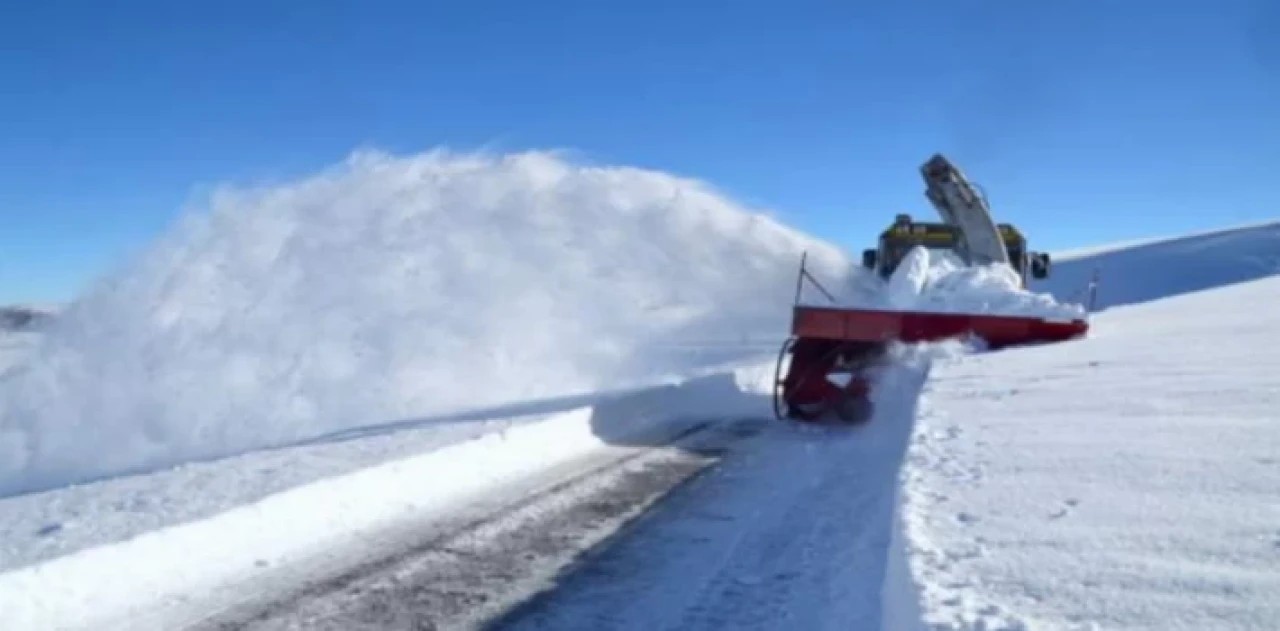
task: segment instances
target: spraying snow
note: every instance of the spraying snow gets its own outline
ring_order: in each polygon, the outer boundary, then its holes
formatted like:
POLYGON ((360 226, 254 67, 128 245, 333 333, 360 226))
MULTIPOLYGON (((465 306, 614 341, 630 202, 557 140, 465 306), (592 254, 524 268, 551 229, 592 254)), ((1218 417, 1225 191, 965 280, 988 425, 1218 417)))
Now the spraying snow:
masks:
POLYGON ((637 169, 582 166, 542 152, 495 156, 436 152, 404 157, 366 152, 314 177, 272 188, 221 191, 210 200, 208 211, 190 215, 139 260, 65 309, 29 363, 0 386, 0 493, 13 493, 292 441, 357 424, 430 415, 636 383, 688 368, 700 360, 669 347, 694 348, 709 334, 735 339, 763 331, 775 337, 785 334, 796 268, 803 250, 816 271, 842 285, 853 268, 843 253, 737 206, 700 182, 637 169))
MULTIPOLYGON (((846 305, 879 306, 883 283, 854 266, 842 251, 738 206, 700 182, 633 168, 580 166, 543 151, 498 156, 436 152, 403 157, 363 151, 327 172, 277 187, 218 192, 205 212, 192 213, 140 259, 63 311, 28 362, 0 383, 0 495, 292 442, 361 425, 471 411, 504 404, 650 384, 698 373, 754 353, 771 354, 788 327, 796 265, 806 251, 810 268, 846 305)), ((1079 310, 1021 290, 1012 270, 937 266, 918 250, 898 274, 925 278, 894 298, 897 306, 940 311, 996 311, 1077 317, 1079 310)))

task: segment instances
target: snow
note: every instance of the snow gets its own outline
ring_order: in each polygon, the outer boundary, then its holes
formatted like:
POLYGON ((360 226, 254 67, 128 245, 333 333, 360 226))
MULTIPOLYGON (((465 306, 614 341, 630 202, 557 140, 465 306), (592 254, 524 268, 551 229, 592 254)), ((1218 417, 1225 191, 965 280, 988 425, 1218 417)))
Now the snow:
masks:
POLYGON ((0 499, 0 570, 11 570, 213 515, 305 484, 442 447, 644 388, 722 374, 750 358, 773 356, 786 330, 800 253, 831 290, 869 305, 882 282, 852 265, 840 251, 736 206, 699 182, 631 168, 582 166, 543 152, 496 156, 434 152, 405 157, 363 153, 318 176, 266 189, 221 191, 152 248, 80 300, 62 307, 47 334, 16 337, 9 376, 0 385, 0 499), (546 313, 512 306, 555 296, 546 313), (456 281, 464 272, 480 280, 463 287, 456 281))
POLYGON ((1280 364, 1266 349, 1276 341, 1280 277, 1233 283, 1267 268, 1257 263, 1274 256, 1275 224, 1249 230, 1198 236, 1126 250, 1097 252, 1082 263, 1084 270, 1099 262, 1115 265, 1102 283, 1113 307, 1093 318, 1090 337, 1074 342, 935 362, 905 467, 904 518, 912 573, 920 588, 925 621, 934 629, 1272 629, 1280 619, 1280 570, 1280 503, 1274 500, 1280 484, 1280 433, 1274 431, 1280 389, 1273 377, 1280 364), (1227 286, 1202 290, 1210 276, 1227 286))
MULTIPOLYGON (((910 433, 916 397, 927 373, 929 356, 947 351, 953 344, 934 349, 891 348, 898 360, 877 373, 876 418, 860 428, 799 428, 772 422, 735 449, 716 470, 682 488, 608 549, 598 553, 587 568, 562 580, 558 589, 499 627, 517 630, 577 628, 588 620, 594 629, 724 629, 729 628, 878 629, 914 596, 883 589, 892 562, 885 549, 894 541, 896 480, 910 433)), ((772 366, 758 372, 758 390, 768 390, 772 366)))
POLYGON ((191 213, 148 251, 63 310, 27 364, 0 383, 0 494, 15 494, 286 444, 371 423, 452 414, 498 405, 660 382, 744 355, 742 350, 702 346, 764 334, 778 341, 785 333, 801 252, 816 272, 842 286, 853 271, 843 252, 736 205, 700 182, 633 168, 580 165, 543 151, 500 156, 435 152, 401 157, 365 151, 318 175, 272 187, 221 191, 191 213))
POLYGON ((736 414, 760 416, 764 410, 751 372, 708 377, 612 399, 410 457, 394 459, 341 476, 329 477, 233 507, 209 518, 146 532, 112 545, 92 547, 0 575, 0 605, 7 629, 136 628, 163 606, 173 606, 271 568, 292 566, 361 538, 362 533, 379 533, 396 523, 422 523, 460 509, 482 497, 510 492, 543 472, 605 450, 657 444, 693 423, 736 414), (115 579, 122 568, 127 568, 128 580, 115 579))
POLYGON ((1060 300, 1047 293, 1029 291, 1023 288, 1021 279, 1013 268, 1005 264, 996 264, 967 267, 951 252, 931 250, 917 245, 908 252, 880 290, 868 293, 869 297, 857 301, 856 306, 905 311, 920 311, 940 313, 976 313, 1027 316, 1061 320, 1083 319, 1088 316, 1080 300, 1060 300))
POLYGON ((696 510, 657 519, 634 557, 651 560, 617 579, 626 598, 592 599, 590 585, 564 591, 568 612, 609 610, 628 621, 706 626, 775 624, 826 629, 856 620, 869 629, 1272 628, 1280 613, 1268 595, 1280 592, 1278 511, 1275 361, 1269 360, 1280 268, 1280 223, 1055 257, 1054 277, 1024 290, 1006 265, 964 269, 948 256, 918 248, 887 282, 858 270, 843 252, 734 204, 703 183, 656 172, 579 164, 542 151, 501 156, 439 152, 400 157, 362 152, 332 170, 290 184, 217 193, 149 250, 57 315, 39 335, 0 338, 0 606, 7 628, 99 627, 273 567, 291 566, 371 529, 445 515, 478 498, 513 493, 547 471, 605 451, 650 448, 693 420, 760 415, 778 343, 786 331, 799 256, 843 304, 868 308, 1081 317, 1081 291, 1098 271, 1100 308, 1084 341, 974 355, 947 344, 904 351, 879 390, 880 412, 863 431, 838 436, 777 425, 727 460, 726 476, 691 491, 697 506, 742 517, 726 526, 696 510))
POLYGON ((22 365, 27 359, 40 339, 40 333, 29 331, 16 332, 11 331, 0 332, 0 377, 22 365))

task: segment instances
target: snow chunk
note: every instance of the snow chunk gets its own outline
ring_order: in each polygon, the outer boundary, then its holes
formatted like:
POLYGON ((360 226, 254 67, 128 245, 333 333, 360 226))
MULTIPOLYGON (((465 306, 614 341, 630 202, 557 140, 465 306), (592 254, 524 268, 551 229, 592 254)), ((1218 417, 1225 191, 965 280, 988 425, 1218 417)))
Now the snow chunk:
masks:
POLYGON ((858 306, 899 310, 1029 316, 1059 319, 1086 318, 1086 310, 1080 304, 1061 303, 1048 293, 1034 293, 1022 288, 1020 276, 1012 267, 1004 264, 967 267, 951 252, 933 251, 918 245, 908 253, 884 285, 884 289, 875 300, 858 306))
POLYGON ((909 309, 916 305, 924 291, 929 280, 931 263, 929 251, 921 246, 911 249, 903 259, 888 280, 885 293, 885 300, 893 307, 904 309, 909 309))

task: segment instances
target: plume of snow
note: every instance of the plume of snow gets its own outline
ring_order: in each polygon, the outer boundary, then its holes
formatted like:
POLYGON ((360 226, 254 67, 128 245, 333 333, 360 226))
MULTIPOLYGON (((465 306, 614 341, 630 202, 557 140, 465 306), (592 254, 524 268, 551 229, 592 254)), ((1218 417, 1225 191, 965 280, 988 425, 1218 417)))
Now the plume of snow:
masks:
POLYGON ((438 150, 404 157, 366 150, 315 176, 271 187, 220 190, 137 259, 64 310, 29 363, 0 383, 0 493, 10 493, 294 441, 367 423, 426 416, 634 384, 722 360, 746 339, 786 336, 799 257, 807 250, 810 269, 840 285, 854 269, 843 252, 733 203, 700 181, 634 168, 577 164, 549 151, 496 155, 438 150))

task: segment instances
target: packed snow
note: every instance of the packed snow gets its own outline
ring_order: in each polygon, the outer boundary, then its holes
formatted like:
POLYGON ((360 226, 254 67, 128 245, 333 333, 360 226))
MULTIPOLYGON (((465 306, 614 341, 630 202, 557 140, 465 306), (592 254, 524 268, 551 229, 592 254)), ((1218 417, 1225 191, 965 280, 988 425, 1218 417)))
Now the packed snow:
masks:
MULTIPOLYGON (((359 545, 363 534, 374 538, 398 523, 425 523, 463 509, 485 496, 511 497, 528 492, 540 474, 603 450, 619 450, 657 444, 696 422, 721 419, 728 415, 761 415, 765 409, 757 371, 746 370, 617 397, 424 453, 387 459, 352 472, 300 485, 255 501, 229 506, 210 518, 139 533, 114 544, 84 549, 0 575, 0 605, 6 629, 127 628, 167 628, 162 610, 190 606, 202 596, 277 568, 286 571, 324 553, 359 545)), ((155 496, 146 488, 120 499, 145 504, 117 510, 161 513, 208 500, 173 494, 155 496)), ((237 484, 233 471, 263 464, 262 454, 251 454, 178 481, 208 483, 200 478, 216 474, 224 484, 237 484)), ((67 529, 94 528, 93 523, 67 525, 67 529)), ((206 489, 181 489, 200 496, 206 489)), ((14 541, 23 541, 27 533, 15 533, 14 541)))
POLYGON ((1280 488, 1280 440, 1274 411, 1280 407, 1279 363, 1266 351, 1278 335, 1280 278, 1239 282, 1280 262, 1274 224, 1241 231, 1193 236, 1170 242, 1091 252, 1058 268, 1077 266, 1076 279, 1102 266, 1100 292, 1112 307, 1094 318, 1090 337, 1076 342, 944 360, 934 364, 906 465, 904 517, 912 572, 921 587, 924 616, 932 629, 1273 629, 1280 625, 1280 565, 1280 506, 1274 489, 1280 488), (1222 286, 1206 291, 1202 259, 1222 286))
MULTIPOLYGON (((899 467, 911 433, 918 392, 928 372, 930 359, 960 351, 960 344, 950 343, 915 348, 891 347, 895 361, 876 372, 875 419, 860 428, 799 428, 773 422, 734 450, 715 471, 684 486, 606 550, 598 552, 585 568, 561 580, 558 588, 495 627, 514 631, 577 628, 588 620, 593 628, 648 630, 777 629, 907 629, 893 625, 910 621, 909 605, 916 598, 909 579, 898 566, 895 513, 899 467)), ((758 390, 767 391, 772 377, 771 364, 755 371, 758 390)))

